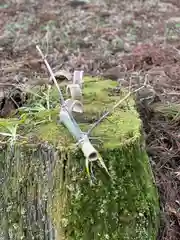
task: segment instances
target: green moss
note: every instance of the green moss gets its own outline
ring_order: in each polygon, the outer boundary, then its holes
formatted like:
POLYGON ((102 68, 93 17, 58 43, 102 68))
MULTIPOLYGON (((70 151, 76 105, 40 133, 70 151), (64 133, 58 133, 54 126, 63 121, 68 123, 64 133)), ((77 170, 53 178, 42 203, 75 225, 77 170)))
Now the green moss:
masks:
POLYGON ((143 149, 139 147, 139 142, 133 146, 118 148, 100 150, 110 173, 112 179, 108 178, 104 171, 95 164, 93 170, 96 180, 93 187, 90 187, 86 174, 82 169, 83 161, 83 157, 80 152, 70 157, 69 168, 67 169, 66 184, 67 194, 63 198, 65 205, 62 211, 62 199, 58 197, 61 196, 59 189, 55 194, 54 211, 52 215, 56 224, 56 229, 59 230, 59 235, 63 233, 64 239, 73 240, 79 239, 86 240, 94 239, 99 240, 113 239, 122 240, 155 240, 157 235, 158 221, 158 210, 159 210, 157 194, 156 190, 153 185, 152 175, 149 165, 147 156, 143 149))
POLYGON ((38 140, 43 141, 47 141, 55 145, 60 142, 60 143, 64 141, 65 138, 66 140, 65 131, 62 132, 62 128, 58 127, 60 126, 52 122, 49 123, 45 123, 47 124, 40 125, 36 127, 36 133, 38 137, 38 140))
MULTIPOLYGON (((56 88, 52 88, 50 92, 50 104, 53 108, 49 110, 42 110, 32 115, 31 113, 28 115, 27 120, 19 125, 19 131, 21 136, 30 138, 36 139, 37 142, 44 141, 63 147, 75 143, 72 137, 64 127, 58 122, 59 102, 58 103, 59 97, 58 92, 56 88), (51 121, 47 120, 51 115, 51 121)), ((100 137, 104 143, 104 147, 118 146, 122 142, 133 140, 139 137, 139 130, 141 123, 138 117, 138 115, 134 107, 134 101, 131 96, 126 102, 122 103, 120 107, 106 119, 93 131, 92 135, 100 137)), ((84 111, 83 115, 77 116, 77 121, 80 125, 83 131, 87 131, 93 122, 99 118, 106 111, 111 109, 115 103, 119 101, 126 93, 123 92, 117 95, 113 93, 112 89, 116 87, 117 83, 110 80, 106 80, 95 78, 90 78, 86 77, 83 92, 83 99, 84 111), (82 123, 86 120, 86 124, 82 123)), ((46 107, 45 97, 43 100, 37 96, 34 96, 25 106, 33 108, 35 103, 40 103, 46 107)), ((41 90, 36 90, 39 95, 43 96, 41 90)), ((63 87, 63 92, 65 92, 65 87, 63 87)))
MULTIPOLYGON (((111 177, 110 178, 98 162, 93 163, 90 167, 94 176, 93 181, 94 185, 91 186, 85 170, 85 160, 81 151, 75 146, 75 142, 73 138, 66 129, 58 121, 59 104, 58 102, 59 96, 56 88, 52 88, 50 92, 50 105, 53 110, 43 110, 34 114, 30 113, 26 115, 25 121, 19 125, 17 132, 21 137, 16 141, 22 144, 17 146, 15 160, 21 164, 25 159, 29 167, 23 172, 23 163, 20 169, 20 175, 15 177, 25 180, 30 179, 29 184, 23 194, 32 193, 36 185, 40 188, 40 196, 48 195, 49 189, 42 193, 47 186, 47 174, 43 165, 53 161, 53 185, 51 191, 53 197, 52 202, 49 202, 49 215, 53 221, 55 227, 58 234, 58 238, 62 240, 135 240, 155 240, 157 235, 159 206, 158 203, 158 195, 153 181, 153 177, 146 153, 143 146, 144 144, 141 134, 141 122, 137 113, 133 96, 124 102, 93 131, 92 135, 100 138, 102 145, 98 145, 97 147, 107 167, 111 177), (40 142, 47 142, 53 146, 52 152, 37 147, 40 142), (33 149, 25 143, 33 143, 33 149)), ((86 131, 96 119, 109 109, 127 93, 114 94, 113 89, 118 83, 111 81, 86 77, 83 92, 83 102, 85 111, 83 115, 76 116, 82 130, 86 131)), ((31 98, 26 107, 33 107, 37 102, 42 104, 46 109, 46 101, 36 95, 31 98)), ((17 181, 13 180, 13 188, 8 192, 13 192, 19 188, 17 181)), ((18 171, 19 165, 14 164, 11 173, 18 171)), ((36 89, 36 93, 43 96, 42 89, 36 89)), ((9 181, 5 186, 12 186, 9 181)), ((8 197, 13 201, 17 198, 8 197)), ((2 169, 5 169, 6 160, 2 169)), ((5 155, 0 158, 6 159, 5 155)), ((23 207, 26 208, 26 204, 24 203, 23 207)))

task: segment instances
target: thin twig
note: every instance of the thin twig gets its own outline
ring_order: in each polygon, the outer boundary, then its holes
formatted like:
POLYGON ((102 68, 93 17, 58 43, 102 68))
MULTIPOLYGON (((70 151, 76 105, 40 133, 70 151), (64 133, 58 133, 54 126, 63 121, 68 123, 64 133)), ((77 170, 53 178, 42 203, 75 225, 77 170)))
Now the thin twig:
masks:
POLYGON ((36 47, 45 63, 48 70, 57 88, 59 92, 60 98, 61 108, 62 106, 64 111, 65 110, 68 114, 68 115, 71 119, 71 120, 73 123, 75 127, 79 128, 79 127, 70 111, 69 110, 63 96, 60 88, 55 77, 51 68, 44 55, 40 49, 39 46, 36 45, 36 47))
POLYGON ((120 105, 133 94, 139 91, 145 87, 147 82, 148 78, 146 77, 143 85, 137 89, 131 92, 129 91, 127 95, 122 99, 115 104, 111 110, 106 112, 105 114, 101 116, 99 120, 96 121, 88 131, 87 133, 88 137, 96 126, 97 127, 108 115, 112 114, 112 113, 115 109, 116 108, 120 105))
POLYGON ((18 109, 19 107, 19 105, 18 104, 12 96, 10 96, 10 98, 16 106, 18 109))
POLYGON ((40 46, 36 46, 36 48, 39 52, 46 65, 47 68, 56 86, 59 92, 60 96, 61 105, 64 105, 64 98, 62 94, 61 90, 58 84, 56 79, 50 66, 46 59, 46 58, 39 47, 40 46))

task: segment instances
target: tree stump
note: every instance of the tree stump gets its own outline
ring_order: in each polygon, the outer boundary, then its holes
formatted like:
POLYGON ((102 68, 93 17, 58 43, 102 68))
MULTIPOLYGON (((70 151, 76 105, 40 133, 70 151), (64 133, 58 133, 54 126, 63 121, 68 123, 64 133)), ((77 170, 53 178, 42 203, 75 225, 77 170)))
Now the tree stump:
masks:
MULTIPOLYGON (((59 96, 55 87, 51 87, 48 95, 44 95, 46 89, 36 88, 36 93, 31 96, 24 108, 19 110, 21 116, 11 119, 0 119, 1 136, 0 171, 1 176, 0 201, 1 216, 0 225, 1 230, 0 239, 5 240, 18 240, 22 239, 29 240, 109 240, 156 240, 159 223, 159 200, 151 169, 145 149, 141 128, 141 121, 136 110, 135 102, 132 97, 124 102, 106 119, 94 129, 92 135, 99 138, 94 146, 98 149, 105 163, 110 175, 101 166, 98 161, 90 163, 92 185, 85 169, 85 160, 83 154, 66 128, 58 122, 59 104, 59 96), (16 134, 14 138, 5 134, 17 126, 16 134)), ((87 131, 93 122, 99 118, 104 112, 112 107, 125 93, 121 91, 117 93, 116 82, 95 78, 86 77, 83 90, 84 113, 76 116, 77 121, 83 131, 87 131)), ((65 86, 62 91, 65 92, 65 86)))

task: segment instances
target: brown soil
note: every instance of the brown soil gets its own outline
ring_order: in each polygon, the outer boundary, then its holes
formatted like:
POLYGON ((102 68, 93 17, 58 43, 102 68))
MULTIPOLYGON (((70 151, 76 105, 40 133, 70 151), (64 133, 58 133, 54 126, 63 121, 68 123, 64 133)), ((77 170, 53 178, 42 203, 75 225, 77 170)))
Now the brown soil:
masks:
POLYGON ((0 3, 0 108, 0 117, 7 117, 11 112, 23 103, 21 95, 22 89, 30 85, 42 84, 48 80, 46 69, 35 48, 36 42, 47 55, 48 60, 54 71, 64 69, 72 72, 75 68, 80 68, 88 74, 99 75, 118 80, 127 87, 130 82, 136 85, 143 82, 145 77, 148 77, 148 85, 147 89, 138 93, 138 105, 144 125, 147 147, 161 198, 162 214, 162 224, 158 240, 180 240, 180 170, 179 166, 180 160, 180 146, 179 117, 173 118, 166 115, 157 106, 173 103, 180 104, 180 45, 179 41, 180 33, 180 0, 174 0, 169 1, 163 0, 152 1, 124 0, 82 1, 46 0, 34 1, 20 0, 10 1, 0 3))

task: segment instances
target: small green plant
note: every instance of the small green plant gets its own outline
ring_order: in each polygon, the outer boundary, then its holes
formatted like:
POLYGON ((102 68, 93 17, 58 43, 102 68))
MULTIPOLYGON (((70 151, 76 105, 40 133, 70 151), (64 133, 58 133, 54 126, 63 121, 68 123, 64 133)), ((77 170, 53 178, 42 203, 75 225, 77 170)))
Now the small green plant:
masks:
POLYGON ((179 39, 180 29, 180 18, 173 17, 171 18, 167 21, 167 22, 165 26, 164 40, 166 43, 166 40, 177 40, 179 39))
POLYGON ((44 25, 40 25, 42 26, 40 27, 42 31, 51 31, 55 30, 56 26, 56 22, 52 20, 51 20, 47 23, 49 24, 44 25))
POLYGON ((9 7, 9 4, 1 4, 0 7, 0 9, 5 9, 9 7))
POLYGON ((14 124, 16 125, 12 125, 6 126, 6 130, 7 128, 8 132, 0 132, 0 135, 7 137, 9 137, 9 140, 7 141, 10 141, 10 145, 14 145, 12 144, 16 141, 17 135, 17 130, 18 124, 14 124))
POLYGON ((50 93, 51 87, 49 84, 47 87, 47 92, 41 91, 41 94, 36 93, 32 91, 28 90, 28 94, 29 93, 33 96, 34 96, 39 99, 40 99, 40 102, 37 102, 31 106, 26 106, 19 108, 19 112, 22 113, 27 114, 33 116, 31 115, 37 116, 37 113, 42 113, 41 115, 45 114, 44 115, 45 118, 46 116, 46 119, 41 121, 42 122, 37 122, 33 123, 36 125, 39 124, 43 122, 52 121, 52 114, 54 109, 51 109, 50 106, 50 93))
POLYGON ((26 114, 22 114, 21 118, 20 120, 14 119, 8 120, 10 119, 1 119, 0 122, 0 126, 1 130, 0 135, 6 137, 8 137, 8 142, 10 142, 11 147, 14 144, 18 137, 22 137, 17 133, 18 126, 24 123, 27 117, 26 114))
MULTIPOLYGON (((45 95, 46 102, 47 110, 50 110, 50 91, 51 87, 52 86, 48 85, 47 93, 43 92, 44 97, 45 95)), ((49 113, 49 121, 51 121, 51 116, 49 113)))
POLYGON ((152 106, 154 111, 157 112, 161 113, 161 114, 170 119, 173 121, 175 121, 179 119, 180 117, 180 108, 179 104, 174 103, 168 104, 163 104, 159 103, 161 104, 155 104, 152 106))

